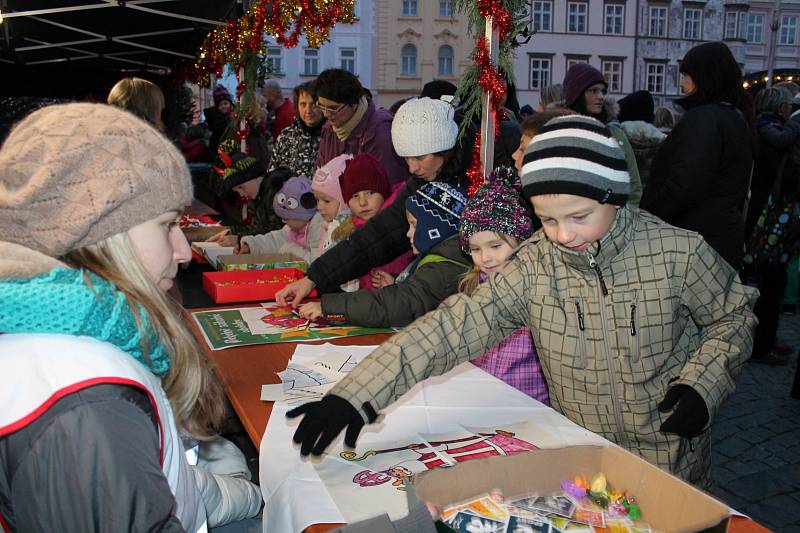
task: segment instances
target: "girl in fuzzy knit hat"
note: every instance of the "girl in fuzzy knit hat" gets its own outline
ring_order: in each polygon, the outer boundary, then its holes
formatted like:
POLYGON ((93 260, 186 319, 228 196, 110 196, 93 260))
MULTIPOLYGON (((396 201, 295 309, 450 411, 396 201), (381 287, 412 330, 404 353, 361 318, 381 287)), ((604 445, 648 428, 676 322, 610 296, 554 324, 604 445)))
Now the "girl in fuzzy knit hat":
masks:
MULTIPOLYGON (((460 239, 465 252, 471 255, 474 266, 463 278, 459 286, 461 292, 471 295, 479 285, 504 269, 508 264, 514 250, 533 234, 532 216, 521 195, 521 184, 513 169, 506 167, 500 167, 490 175, 486 182, 469 200, 462 214, 460 229, 460 239)), ((472 363, 528 395, 547 405, 549 401, 547 386, 529 328, 521 328, 472 363)))

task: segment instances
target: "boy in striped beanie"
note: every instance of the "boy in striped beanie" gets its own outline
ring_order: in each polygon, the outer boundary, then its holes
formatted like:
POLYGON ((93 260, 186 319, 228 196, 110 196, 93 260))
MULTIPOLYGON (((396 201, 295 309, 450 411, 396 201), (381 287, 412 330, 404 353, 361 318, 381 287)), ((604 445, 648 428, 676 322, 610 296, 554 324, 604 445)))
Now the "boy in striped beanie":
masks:
POLYGON ((353 447, 361 426, 376 419, 377 414, 422 379, 444 373, 460 363, 478 357, 520 328, 530 328, 549 389, 551 406, 572 421, 632 451, 665 470, 707 489, 710 483, 710 426, 722 403, 733 391, 745 360, 750 356, 756 320, 752 310, 758 291, 742 285, 736 273, 697 233, 671 226, 626 202, 630 186, 623 152, 605 125, 586 116, 564 116, 549 121, 526 149, 522 170, 523 191, 541 220, 544 228, 520 246, 502 271, 478 286, 474 292, 455 295, 396 335, 365 358, 319 402, 302 406, 304 417, 294 437, 302 452, 319 454, 342 428, 348 428, 346 442, 353 447))

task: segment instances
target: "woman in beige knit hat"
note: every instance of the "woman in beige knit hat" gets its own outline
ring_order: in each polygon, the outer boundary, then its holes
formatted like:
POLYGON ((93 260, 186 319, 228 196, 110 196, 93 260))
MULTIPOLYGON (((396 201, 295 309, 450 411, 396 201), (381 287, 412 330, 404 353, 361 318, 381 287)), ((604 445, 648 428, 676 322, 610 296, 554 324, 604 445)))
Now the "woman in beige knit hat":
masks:
POLYGON ((260 506, 258 488, 239 478, 231 484, 245 503, 234 510, 204 504, 227 480, 188 464, 181 438, 190 435, 208 442, 223 413, 221 389, 210 374, 189 331, 179 318, 177 305, 167 295, 180 264, 190 260, 190 250, 176 222, 181 209, 193 199, 190 175, 180 154, 165 137, 136 116, 110 106, 95 104, 66 104, 38 109, 14 128, 0 151, 0 326, 0 374, 6 378, 0 396, 0 531, 192 531, 256 514, 260 506))

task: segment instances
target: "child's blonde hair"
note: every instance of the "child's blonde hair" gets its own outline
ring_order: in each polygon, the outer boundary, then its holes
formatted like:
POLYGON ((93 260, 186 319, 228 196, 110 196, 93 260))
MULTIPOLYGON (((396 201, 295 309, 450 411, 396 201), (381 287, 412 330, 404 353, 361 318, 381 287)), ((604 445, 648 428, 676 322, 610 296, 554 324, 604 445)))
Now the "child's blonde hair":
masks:
POLYGON ((128 77, 117 82, 111 90, 107 99, 108 104, 127 110, 153 125, 162 132, 164 128, 161 119, 161 114, 165 107, 165 98, 160 88, 155 84, 145 79, 134 77, 128 77))
MULTIPOLYGON (((467 273, 465 273, 459 283, 458 287, 459 291, 471 296, 479 285, 481 270, 477 265, 474 265, 467 273)), ((515 237, 501 233, 493 232, 497 237, 507 243, 512 248, 517 248, 519 242, 515 237)))
MULTIPOLYGON (((154 330, 169 357, 170 363, 169 370, 162 380, 162 385, 170 402, 177 426, 194 437, 203 439, 213 434, 221 423, 224 413, 224 396, 219 382, 212 376, 207 364, 193 336, 180 318, 181 307, 158 287, 148 274, 137 255, 127 232, 123 232, 91 245, 70 252, 62 259, 72 266, 88 270, 108 281, 124 294, 141 329, 140 308, 148 314, 148 326, 154 330)), ((147 358, 156 346, 143 346, 147 358)), ((142 339, 147 339, 149 335, 142 333, 142 339)))

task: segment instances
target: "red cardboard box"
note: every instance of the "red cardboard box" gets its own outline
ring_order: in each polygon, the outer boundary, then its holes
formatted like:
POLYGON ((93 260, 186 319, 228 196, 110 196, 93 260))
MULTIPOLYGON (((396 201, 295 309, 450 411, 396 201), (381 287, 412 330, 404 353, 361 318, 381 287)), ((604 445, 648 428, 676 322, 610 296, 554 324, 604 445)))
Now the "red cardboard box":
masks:
MULTIPOLYGON (((277 292, 287 285, 304 277, 304 273, 298 269, 290 268, 279 268, 266 270, 215 272, 203 272, 203 287, 216 303, 222 303, 256 301, 267 301, 274 300, 277 292)), ((313 290, 310 296, 316 296, 316 290, 313 290)))

